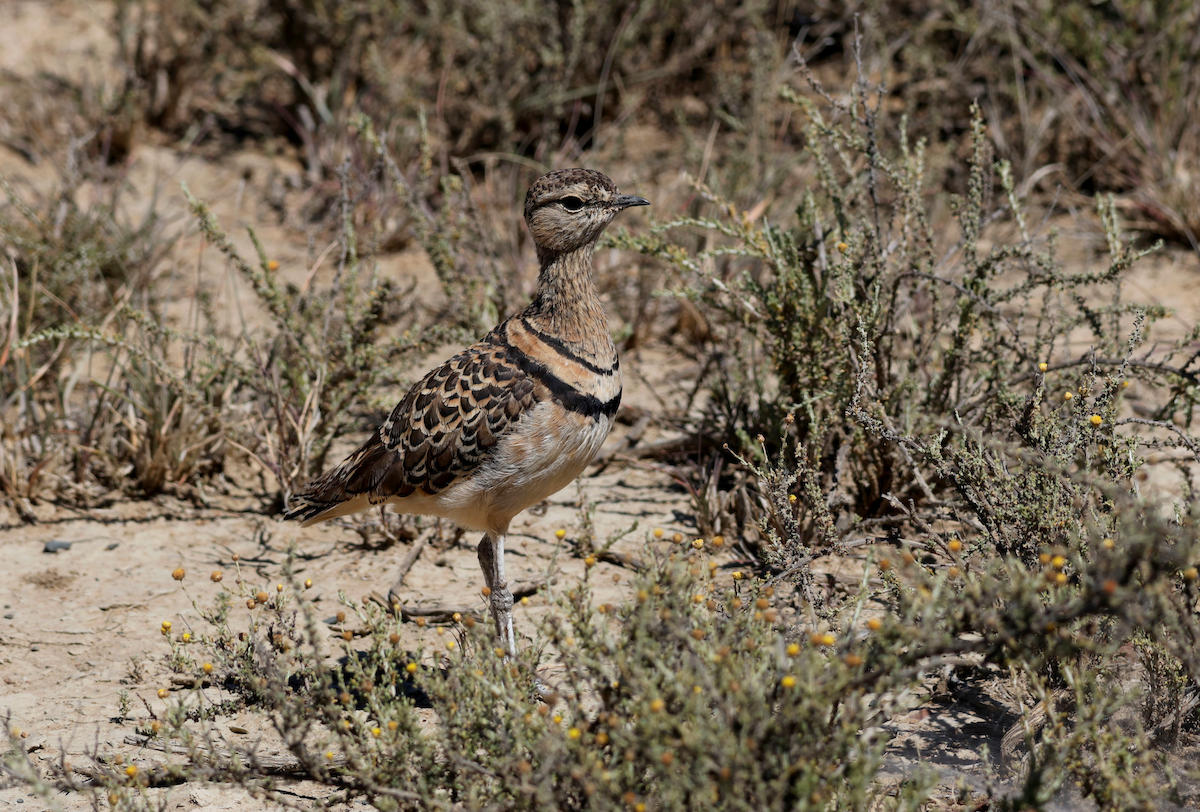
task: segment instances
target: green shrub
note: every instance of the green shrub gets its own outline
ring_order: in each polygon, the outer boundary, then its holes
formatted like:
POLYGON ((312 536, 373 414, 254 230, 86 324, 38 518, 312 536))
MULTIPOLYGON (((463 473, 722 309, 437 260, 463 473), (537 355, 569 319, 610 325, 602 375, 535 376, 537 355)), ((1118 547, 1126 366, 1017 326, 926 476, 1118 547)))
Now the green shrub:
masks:
MULTIPOLYGON (((708 422, 751 472, 754 551, 763 577, 792 585, 795 612, 839 626, 846 600, 814 589, 813 561, 879 542, 899 545, 912 570, 891 583, 888 601, 899 616, 934 618, 918 650, 923 658, 939 651, 986 651, 984 662, 1019 670, 1057 690, 1114 674, 1121 647, 1144 635, 1167 651, 1169 682, 1198 685, 1191 643, 1199 629, 1192 594, 1198 550, 1193 518, 1196 508, 1187 463, 1174 521, 1163 521, 1159 494, 1139 495, 1139 475, 1149 450, 1169 446, 1196 456, 1196 441, 1185 431, 1196 403, 1189 348, 1198 336, 1194 330, 1175 341, 1148 342, 1153 326, 1167 311, 1124 301, 1123 275, 1141 255, 1121 237, 1111 200, 1098 201, 1111 255, 1106 268, 1067 273, 1054 257, 1058 238, 1032 230, 1006 161, 994 162, 978 109, 972 130, 967 195, 952 201, 959 238, 949 246, 933 231, 922 189, 923 145, 910 146, 903 125, 891 151, 872 88, 861 82, 848 106, 836 103, 810 75, 813 91, 825 108, 785 87, 784 95, 802 108, 818 185, 795 211, 795 225, 758 223, 705 187, 698 187, 714 214, 662 223, 650 236, 616 235, 614 244, 665 259, 690 280, 678 293, 699 303, 715 327, 711 351, 723 359, 711 376, 708 422), (694 253, 665 235, 705 233, 707 249, 694 253), (966 642, 963 635, 989 637, 1013 622, 998 649, 966 642), (1134 381, 1140 389, 1137 413, 1124 396, 1134 381), (947 588, 954 596, 945 616, 936 609, 947 588), (915 613, 923 595, 932 605, 915 613)), ((1090 762, 1059 755, 1060 769, 1100 770, 1086 781, 1101 804, 1146 803, 1152 798, 1090 762)), ((1114 734, 1110 706, 1072 746, 1114 734)), ((1132 698, 1135 688, 1116 679, 1102 690, 1132 698)), ((1147 740, 1128 745, 1149 759, 1147 740)), ((1028 779, 1043 790, 1052 772, 1028 779)), ((1158 677, 1146 695, 1165 689, 1158 677)))

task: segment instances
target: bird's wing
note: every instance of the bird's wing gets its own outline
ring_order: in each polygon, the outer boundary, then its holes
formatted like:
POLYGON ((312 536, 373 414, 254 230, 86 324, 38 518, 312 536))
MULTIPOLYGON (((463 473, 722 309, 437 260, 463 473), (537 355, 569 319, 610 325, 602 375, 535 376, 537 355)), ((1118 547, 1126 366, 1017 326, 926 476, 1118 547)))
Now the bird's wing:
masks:
POLYGON ((517 363, 511 348, 494 339, 495 333, 436 368, 410 390, 379 429, 344 462, 310 484, 294 498, 287 516, 309 523, 339 515, 338 506, 365 496, 369 504, 381 504, 393 497, 406 497, 418 492, 432 496, 474 471, 490 454, 498 439, 536 403, 534 379, 517 363))

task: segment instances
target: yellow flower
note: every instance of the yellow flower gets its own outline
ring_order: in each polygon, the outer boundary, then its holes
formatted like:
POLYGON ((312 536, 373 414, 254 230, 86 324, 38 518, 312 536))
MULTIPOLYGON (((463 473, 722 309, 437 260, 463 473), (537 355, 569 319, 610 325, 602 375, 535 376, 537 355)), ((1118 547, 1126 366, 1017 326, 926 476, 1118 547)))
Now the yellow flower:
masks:
POLYGON ((796 685, 796 680, 792 675, 788 675, 783 677, 780 683, 782 687, 790 689, 796 685))
POLYGON ((174 580, 181 581, 185 578, 185 569, 181 567, 175 569, 172 573, 172 577, 174 580))
POLYGON ((561 541, 566 535, 566 529, 560 528, 555 531, 555 537, 561 541))
POLYGON ((1044 362, 1040 362, 1038 366, 1039 371, 1044 372, 1048 370, 1048 364, 1044 362))
POLYGON ((582 734, 579 728, 575 727, 570 727, 567 732, 568 737, 573 740, 578 740, 582 734))
POLYGON ((1069 401, 1073 399, 1074 395, 1072 392, 1068 391, 1063 393, 1063 398, 1065 401, 1069 401))
POLYGON ((664 532, 662 528, 655 528, 652 533, 655 539, 660 539, 664 536, 664 532))
POLYGON ((415 673, 418 669, 418 665, 414 662, 409 662, 405 667, 406 671, 410 674, 415 673))

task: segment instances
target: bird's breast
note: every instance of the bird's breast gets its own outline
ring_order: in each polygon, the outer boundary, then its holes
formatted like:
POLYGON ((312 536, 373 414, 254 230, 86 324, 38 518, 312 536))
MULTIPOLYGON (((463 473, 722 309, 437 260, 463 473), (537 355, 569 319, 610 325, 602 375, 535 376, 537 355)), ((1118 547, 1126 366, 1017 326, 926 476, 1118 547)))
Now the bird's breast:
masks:
POLYGON ((540 403, 523 416, 516 426, 499 441, 494 452, 480 468, 468 478, 459 482, 439 498, 445 507, 439 513, 456 519, 468 526, 488 529, 505 527, 518 513, 542 501, 565 487, 577 477, 595 457, 608 435, 613 423, 613 415, 592 415, 569 410, 554 400, 547 400, 540 403), (464 523, 467 512, 478 518, 464 523))

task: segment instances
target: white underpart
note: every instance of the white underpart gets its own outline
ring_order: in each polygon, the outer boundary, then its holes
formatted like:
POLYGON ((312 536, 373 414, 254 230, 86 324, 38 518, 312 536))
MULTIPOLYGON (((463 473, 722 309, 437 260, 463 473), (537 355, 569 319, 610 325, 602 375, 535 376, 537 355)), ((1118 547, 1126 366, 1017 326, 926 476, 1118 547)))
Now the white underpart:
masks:
POLYGON ((490 456, 470 475, 438 494, 429 497, 419 493, 390 501, 397 511, 439 516, 448 519, 468 530, 483 530, 498 535, 504 534, 512 517, 562 489, 577 477, 593 459, 608 435, 614 420, 610 417, 595 419, 572 413, 556 419, 562 408, 548 401, 539 404, 522 417, 515 427, 500 439, 490 456))

